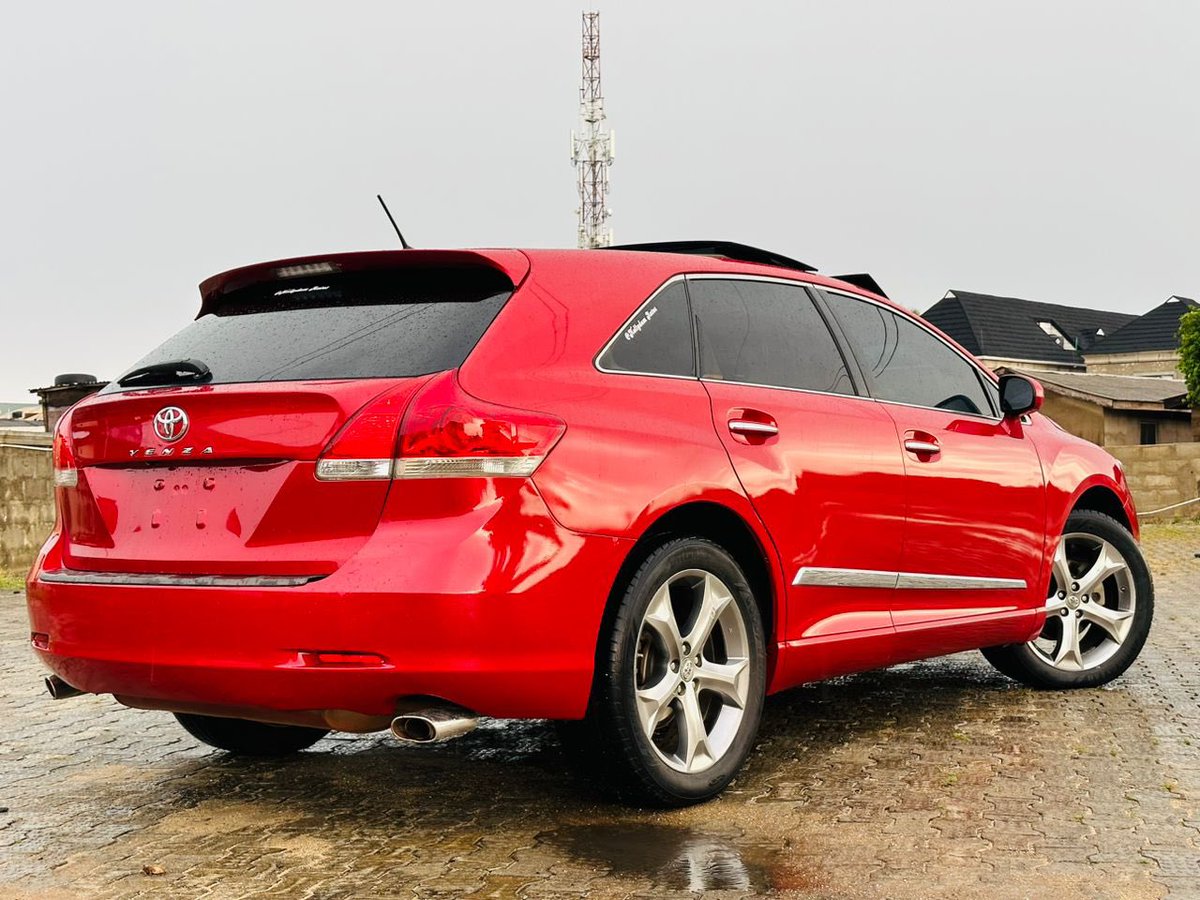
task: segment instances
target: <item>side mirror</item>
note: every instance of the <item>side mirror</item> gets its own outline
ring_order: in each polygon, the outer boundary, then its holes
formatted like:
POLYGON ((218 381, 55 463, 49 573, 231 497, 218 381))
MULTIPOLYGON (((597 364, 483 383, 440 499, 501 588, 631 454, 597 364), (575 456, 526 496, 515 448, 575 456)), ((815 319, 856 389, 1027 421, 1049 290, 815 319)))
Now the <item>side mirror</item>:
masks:
POLYGON ((1003 414, 1007 417, 1013 417, 1040 409, 1044 400, 1044 392, 1041 384, 1033 379, 1017 374, 1002 375, 999 381, 1000 403, 1003 414))

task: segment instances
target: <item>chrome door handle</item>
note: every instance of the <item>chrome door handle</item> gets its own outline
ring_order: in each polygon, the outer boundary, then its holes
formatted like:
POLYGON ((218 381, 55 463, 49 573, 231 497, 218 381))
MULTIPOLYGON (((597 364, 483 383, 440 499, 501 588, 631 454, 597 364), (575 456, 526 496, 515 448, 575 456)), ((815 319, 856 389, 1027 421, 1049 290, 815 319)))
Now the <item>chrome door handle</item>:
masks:
POLYGON ((940 445, 936 442, 913 439, 909 439, 904 441, 904 447, 907 451, 915 453, 924 453, 933 454, 940 453, 940 445))
POLYGON ((770 436, 778 434, 778 427, 773 424, 744 419, 733 419, 728 422, 728 427, 731 432, 738 434, 761 436, 770 436))

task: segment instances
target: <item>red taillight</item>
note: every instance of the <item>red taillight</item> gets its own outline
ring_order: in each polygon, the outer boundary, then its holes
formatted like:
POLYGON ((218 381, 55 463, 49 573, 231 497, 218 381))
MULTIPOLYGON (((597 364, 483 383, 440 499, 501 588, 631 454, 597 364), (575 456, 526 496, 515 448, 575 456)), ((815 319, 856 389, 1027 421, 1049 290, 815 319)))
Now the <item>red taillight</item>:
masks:
POLYGON ((470 396, 458 384, 454 372, 444 372, 427 381, 409 403, 412 387, 406 385, 380 397, 348 422, 317 463, 316 476, 322 480, 372 480, 434 478, 525 477, 532 474, 566 429, 564 422, 553 416, 492 404, 470 396))
POLYGON ((403 421, 399 452, 393 478, 473 477, 525 477, 531 475, 565 432, 565 424, 555 416, 492 404, 467 395, 452 372, 435 376, 414 399, 403 421))
POLYGON ((379 396, 349 420, 325 450, 317 464, 316 477, 321 480, 337 481, 348 480, 389 480, 391 476, 400 419, 413 393, 413 386, 407 382, 379 396))
POLYGON ((53 479, 55 488, 75 488, 78 484, 78 472, 74 453, 71 445, 70 432, 71 411, 67 411, 60 418, 55 429, 53 441, 53 479))

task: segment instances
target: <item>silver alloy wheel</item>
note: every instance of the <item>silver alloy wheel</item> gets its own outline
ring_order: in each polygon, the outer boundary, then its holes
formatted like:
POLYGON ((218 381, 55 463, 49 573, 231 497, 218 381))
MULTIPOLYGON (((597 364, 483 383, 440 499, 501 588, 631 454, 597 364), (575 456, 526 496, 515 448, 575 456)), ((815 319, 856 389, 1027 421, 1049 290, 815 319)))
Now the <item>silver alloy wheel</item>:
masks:
POLYGON ((1052 577, 1046 607, 1046 623, 1040 636, 1029 645, 1044 662, 1062 671, 1083 671, 1102 665, 1118 651, 1130 633, 1137 603, 1136 588, 1131 570, 1123 555, 1108 541, 1090 533, 1069 533, 1062 537, 1052 564, 1052 577))
POLYGON ((701 569, 690 569, 675 574, 656 591, 647 608, 639 631, 634 679, 637 715, 644 734, 660 759, 675 770, 692 774, 708 769, 726 754, 739 732, 749 694, 750 674, 749 641, 745 621, 729 587, 718 577, 701 569))

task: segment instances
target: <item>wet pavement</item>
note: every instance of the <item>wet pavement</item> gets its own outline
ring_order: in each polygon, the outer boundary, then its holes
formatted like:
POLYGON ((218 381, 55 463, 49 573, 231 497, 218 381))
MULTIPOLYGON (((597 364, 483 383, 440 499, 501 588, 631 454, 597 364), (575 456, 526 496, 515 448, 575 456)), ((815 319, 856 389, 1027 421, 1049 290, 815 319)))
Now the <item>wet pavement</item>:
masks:
POLYGON ((488 722, 467 738, 434 748, 406 748, 380 736, 333 736, 285 763, 234 760, 194 742, 167 714, 126 710, 109 698, 85 697, 53 703, 42 694, 39 667, 29 650, 21 595, 0 595, 0 898, 273 896, 335 900, 364 897, 733 897, 764 893, 787 897, 1200 897, 1200 559, 1200 526, 1160 526, 1145 535, 1158 590, 1157 624, 1140 662, 1107 690, 1043 693, 1009 683, 974 652, 813 685, 769 699, 757 751, 730 791, 712 804, 671 813, 631 811, 607 802, 564 757, 550 725, 488 722))

